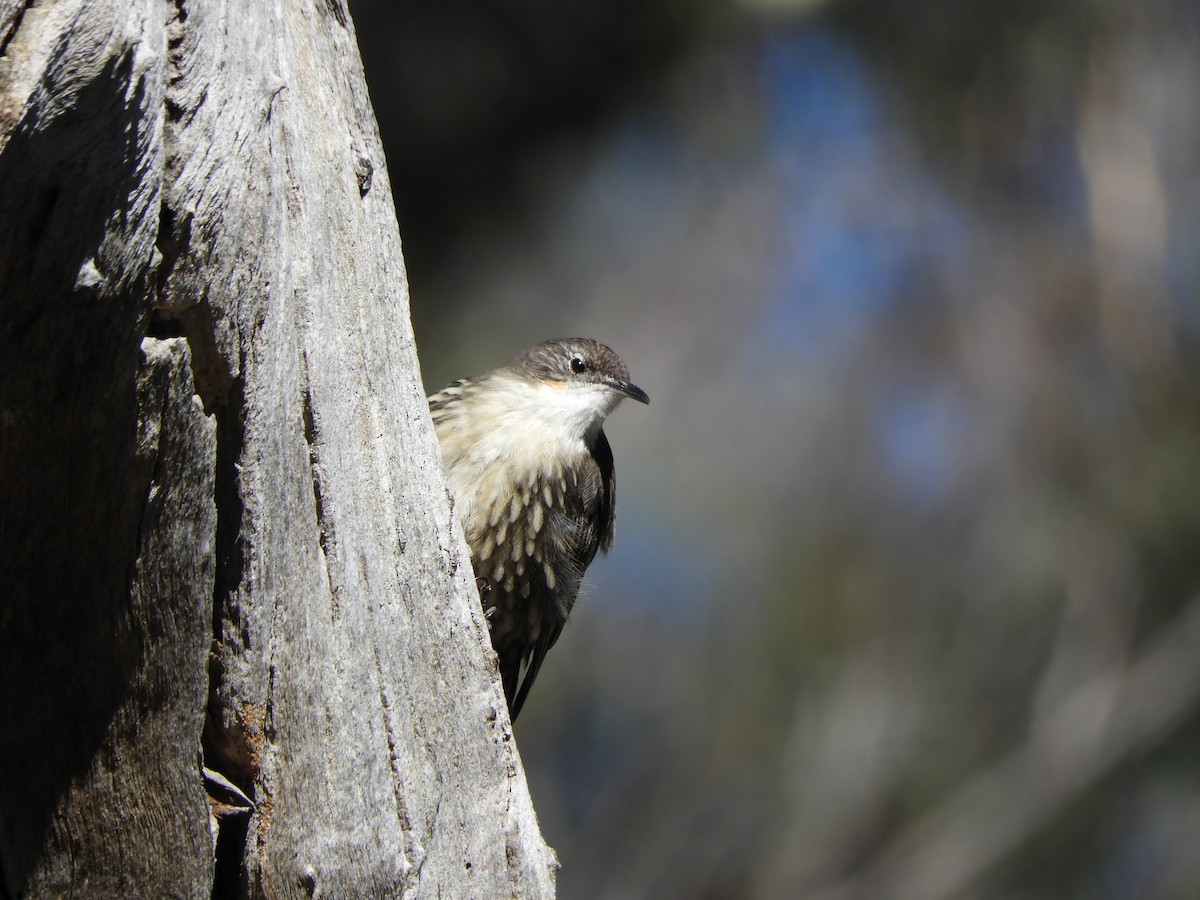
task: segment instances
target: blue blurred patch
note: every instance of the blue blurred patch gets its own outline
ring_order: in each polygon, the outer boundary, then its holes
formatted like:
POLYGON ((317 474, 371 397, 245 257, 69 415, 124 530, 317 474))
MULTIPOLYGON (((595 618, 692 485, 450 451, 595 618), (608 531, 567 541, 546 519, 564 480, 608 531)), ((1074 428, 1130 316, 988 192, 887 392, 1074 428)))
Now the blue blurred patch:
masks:
POLYGON ((921 386, 911 385, 892 388, 885 392, 876 405, 872 426, 887 472, 895 483, 913 499, 935 505, 944 499, 960 470, 970 427, 970 409, 965 400, 948 384, 929 384, 921 386))

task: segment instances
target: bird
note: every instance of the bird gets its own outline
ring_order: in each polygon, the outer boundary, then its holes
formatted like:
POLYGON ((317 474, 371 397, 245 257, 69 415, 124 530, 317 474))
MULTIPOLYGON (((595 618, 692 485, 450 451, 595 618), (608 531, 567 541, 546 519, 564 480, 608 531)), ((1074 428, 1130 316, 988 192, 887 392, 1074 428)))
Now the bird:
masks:
POLYGON ((578 596, 585 571, 599 551, 609 552, 615 533, 615 475, 613 455, 603 428, 606 417, 626 398, 649 405, 649 395, 631 382, 627 364, 608 346, 589 338, 557 338, 540 343, 484 374, 455 381, 427 398, 449 487, 466 540, 511 719, 515 723, 546 656, 559 637, 578 596))

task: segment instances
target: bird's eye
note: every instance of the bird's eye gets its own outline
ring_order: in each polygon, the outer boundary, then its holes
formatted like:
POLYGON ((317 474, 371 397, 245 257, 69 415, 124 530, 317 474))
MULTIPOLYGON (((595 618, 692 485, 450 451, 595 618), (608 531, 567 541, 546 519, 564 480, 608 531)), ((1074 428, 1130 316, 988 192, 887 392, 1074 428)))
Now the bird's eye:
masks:
POLYGON ((580 374, 586 371, 587 365, 581 357, 577 356, 572 358, 570 365, 572 372, 576 374, 580 374))

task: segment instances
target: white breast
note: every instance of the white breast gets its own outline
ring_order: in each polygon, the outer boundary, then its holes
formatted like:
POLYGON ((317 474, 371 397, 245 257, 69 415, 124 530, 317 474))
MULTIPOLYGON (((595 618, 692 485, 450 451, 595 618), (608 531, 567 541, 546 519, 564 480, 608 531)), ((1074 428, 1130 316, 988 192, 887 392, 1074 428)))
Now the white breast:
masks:
POLYGON ((569 465, 589 453, 588 446, 594 440, 606 417, 621 399, 619 394, 602 386, 577 383, 534 383, 503 376, 497 376, 472 386, 470 391, 440 413, 435 422, 450 487, 462 522, 468 533, 487 524, 483 519, 502 497, 539 480, 559 480, 563 465, 569 465))

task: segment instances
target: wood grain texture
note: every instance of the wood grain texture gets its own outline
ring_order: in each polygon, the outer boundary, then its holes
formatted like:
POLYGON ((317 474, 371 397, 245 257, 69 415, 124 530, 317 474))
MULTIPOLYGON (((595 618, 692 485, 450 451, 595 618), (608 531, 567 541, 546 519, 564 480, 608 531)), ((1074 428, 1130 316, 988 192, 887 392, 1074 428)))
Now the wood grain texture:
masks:
POLYGON ((387 174, 347 9, 337 0, 285 4, 59 0, 21 9, 0 63, 0 495, 8 593, 0 603, 0 755, 0 878, 8 895, 48 896, 70 889, 82 896, 552 896, 555 859, 538 832, 482 620, 462 536, 451 509, 418 375, 398 233, 387 174), (251 814, 220 819, 216 865, 198 758, 205 703, 204 761, 252 798, 251 814))

